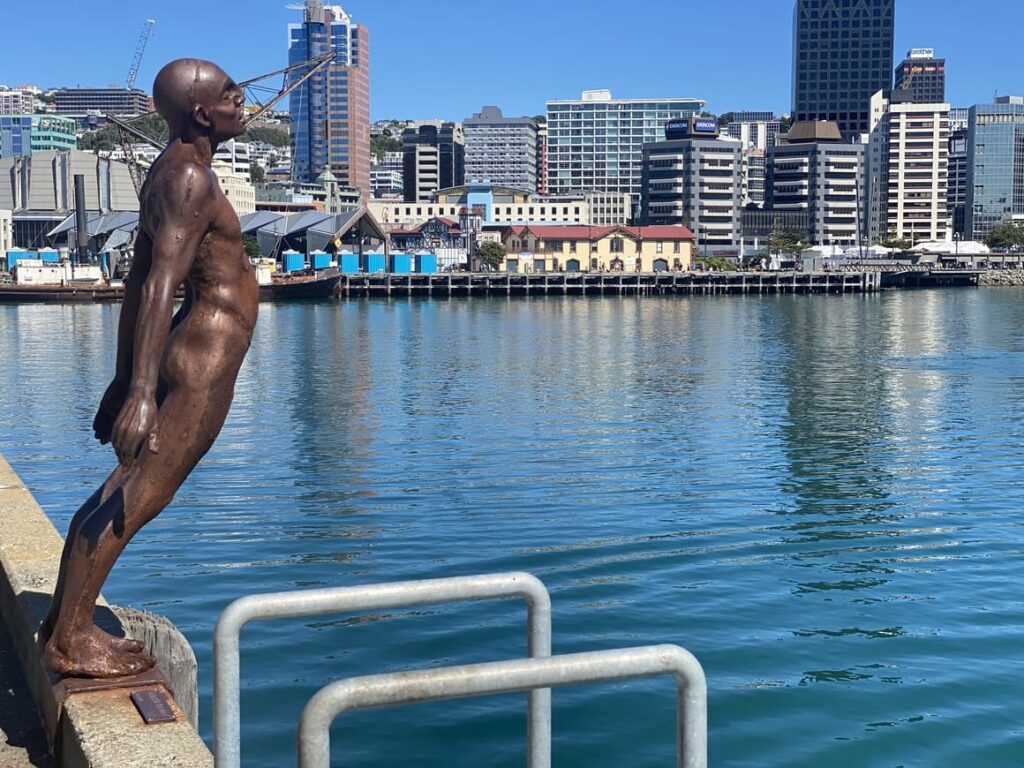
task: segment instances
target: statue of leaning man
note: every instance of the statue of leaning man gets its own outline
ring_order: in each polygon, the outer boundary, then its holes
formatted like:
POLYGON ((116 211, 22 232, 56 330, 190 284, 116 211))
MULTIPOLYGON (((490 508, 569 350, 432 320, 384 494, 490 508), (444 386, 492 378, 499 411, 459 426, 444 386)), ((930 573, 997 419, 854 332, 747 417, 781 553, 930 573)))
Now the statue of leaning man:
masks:
POLYGON ((77 511, 69 527, 50 610, 38 631, 48 668, 63 676, 98 678, 129 676, 149 670, 155 663, 138 642, 110 635, 93 624, 94 606, 111 568, 133 536, 163 510, 220 433, 232 402, 237 375, 248 350, 257 318, 258 287, 254 271, 243 250, 239 220, 210 166, 218 144, 244 132, 244 97, 240 87, 217 65, 204 60, 180 59, 163 66, 154 83, 154 102, 169 126, 170 141, 151 168, 140 194, 140 225, 120 316, 115 374, 102 399, 92 427, 101 444, 112 443, 119 463, 104 483, 77 511), (177 313, 173 313, 174 295, 184 285, 185 298, 177 313))

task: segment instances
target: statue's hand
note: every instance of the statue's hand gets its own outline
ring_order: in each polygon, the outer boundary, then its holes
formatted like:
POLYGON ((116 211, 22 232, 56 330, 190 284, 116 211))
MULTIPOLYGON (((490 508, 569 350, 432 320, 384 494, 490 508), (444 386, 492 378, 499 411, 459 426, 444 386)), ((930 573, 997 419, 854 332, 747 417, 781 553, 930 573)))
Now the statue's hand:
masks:
POLYGON ((126 468, 131 468, 144 442, 148 441, 149 452, 158 453, 157 432, 157 420, 158 408, 154 397, 131 392, 126 399, 113 427, 112 438, 113 445, 120 464, 126 468))
POLYGON ((103 445, 110 442, 115 421, 120 413, 125 401, 127 393, 127 386, 115 378, 108 387, 102 399, 93 423, 94 436, 103 445))

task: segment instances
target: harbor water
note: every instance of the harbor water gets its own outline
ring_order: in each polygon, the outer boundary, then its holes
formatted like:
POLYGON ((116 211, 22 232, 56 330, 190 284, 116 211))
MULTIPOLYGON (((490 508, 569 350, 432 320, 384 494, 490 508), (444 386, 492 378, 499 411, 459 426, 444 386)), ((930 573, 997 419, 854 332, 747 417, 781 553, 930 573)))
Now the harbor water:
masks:
MULTIPOLYGON (((186 633, 200 659, 201 733, 211 741, 211 635, 217 616, 234 598, 254 593, 518 570, 533 572, 552 590, 556 654, 663 642, 684 645, 702 661, 709 681, 710 764, 717 766, 1016 766, 1024 762, 1024 516, 1024 289, 996 288, 830 296, 394 300, 264 305, 230 417, 216 445, 165 512, 132 541, 104 589, 107 600, 164 614, 186 633)), ((513 600, 253 624, 242 633, 243 766, 294 766, 295 730, 302 706, 324 684, 342 677, 518 657, 525 652, 525 609, 513 600)), ((0 448, 63 533, 72 513, 113 468, 113 452, 92 440, 90 422, 113 368, 118 306, 0 306, 0 448)), ((335 765, 436 767, 525 765, 525 693, 361 712, 339 718, 332 732, 335 765)), ((554 765, 599 768, 673 765, 674 684, 658 679, 554 691, 554 765)))

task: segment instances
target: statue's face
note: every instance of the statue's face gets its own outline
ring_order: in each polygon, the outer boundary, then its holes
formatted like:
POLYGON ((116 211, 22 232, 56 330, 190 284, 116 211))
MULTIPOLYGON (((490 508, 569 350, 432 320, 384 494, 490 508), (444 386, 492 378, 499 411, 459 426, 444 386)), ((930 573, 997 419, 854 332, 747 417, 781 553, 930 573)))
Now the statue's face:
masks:
POLYGON ((217 67, 211 74, 210 78, 205 84, 202 103, 198 105, 209 124, 209 128, 213 139, 218 142, 239 136, 244 132, 244 105, 245 99, 241 89, 228 75, 217 67))

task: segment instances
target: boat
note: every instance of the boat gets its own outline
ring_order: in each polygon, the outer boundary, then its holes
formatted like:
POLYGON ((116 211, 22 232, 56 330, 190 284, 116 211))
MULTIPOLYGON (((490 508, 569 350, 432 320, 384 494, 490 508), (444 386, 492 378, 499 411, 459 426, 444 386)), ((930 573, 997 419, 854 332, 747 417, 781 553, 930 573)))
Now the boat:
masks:
POLYGON ((328 299, 334 297, 342 275, 336 267, 320 270, 309 270, 301 272, 285 274, 273 273, 270 282, 261 282, 259 289, 259 300, 268 300, 328 299))
POLYGON ((122 300, 124 295, 124 285, 95 284, 83 285, 43 285, 10 283, 12 284, 0 284, 0 303, 39 303, 48 302, 52 303, 73 302, 105 302, 122 300))

